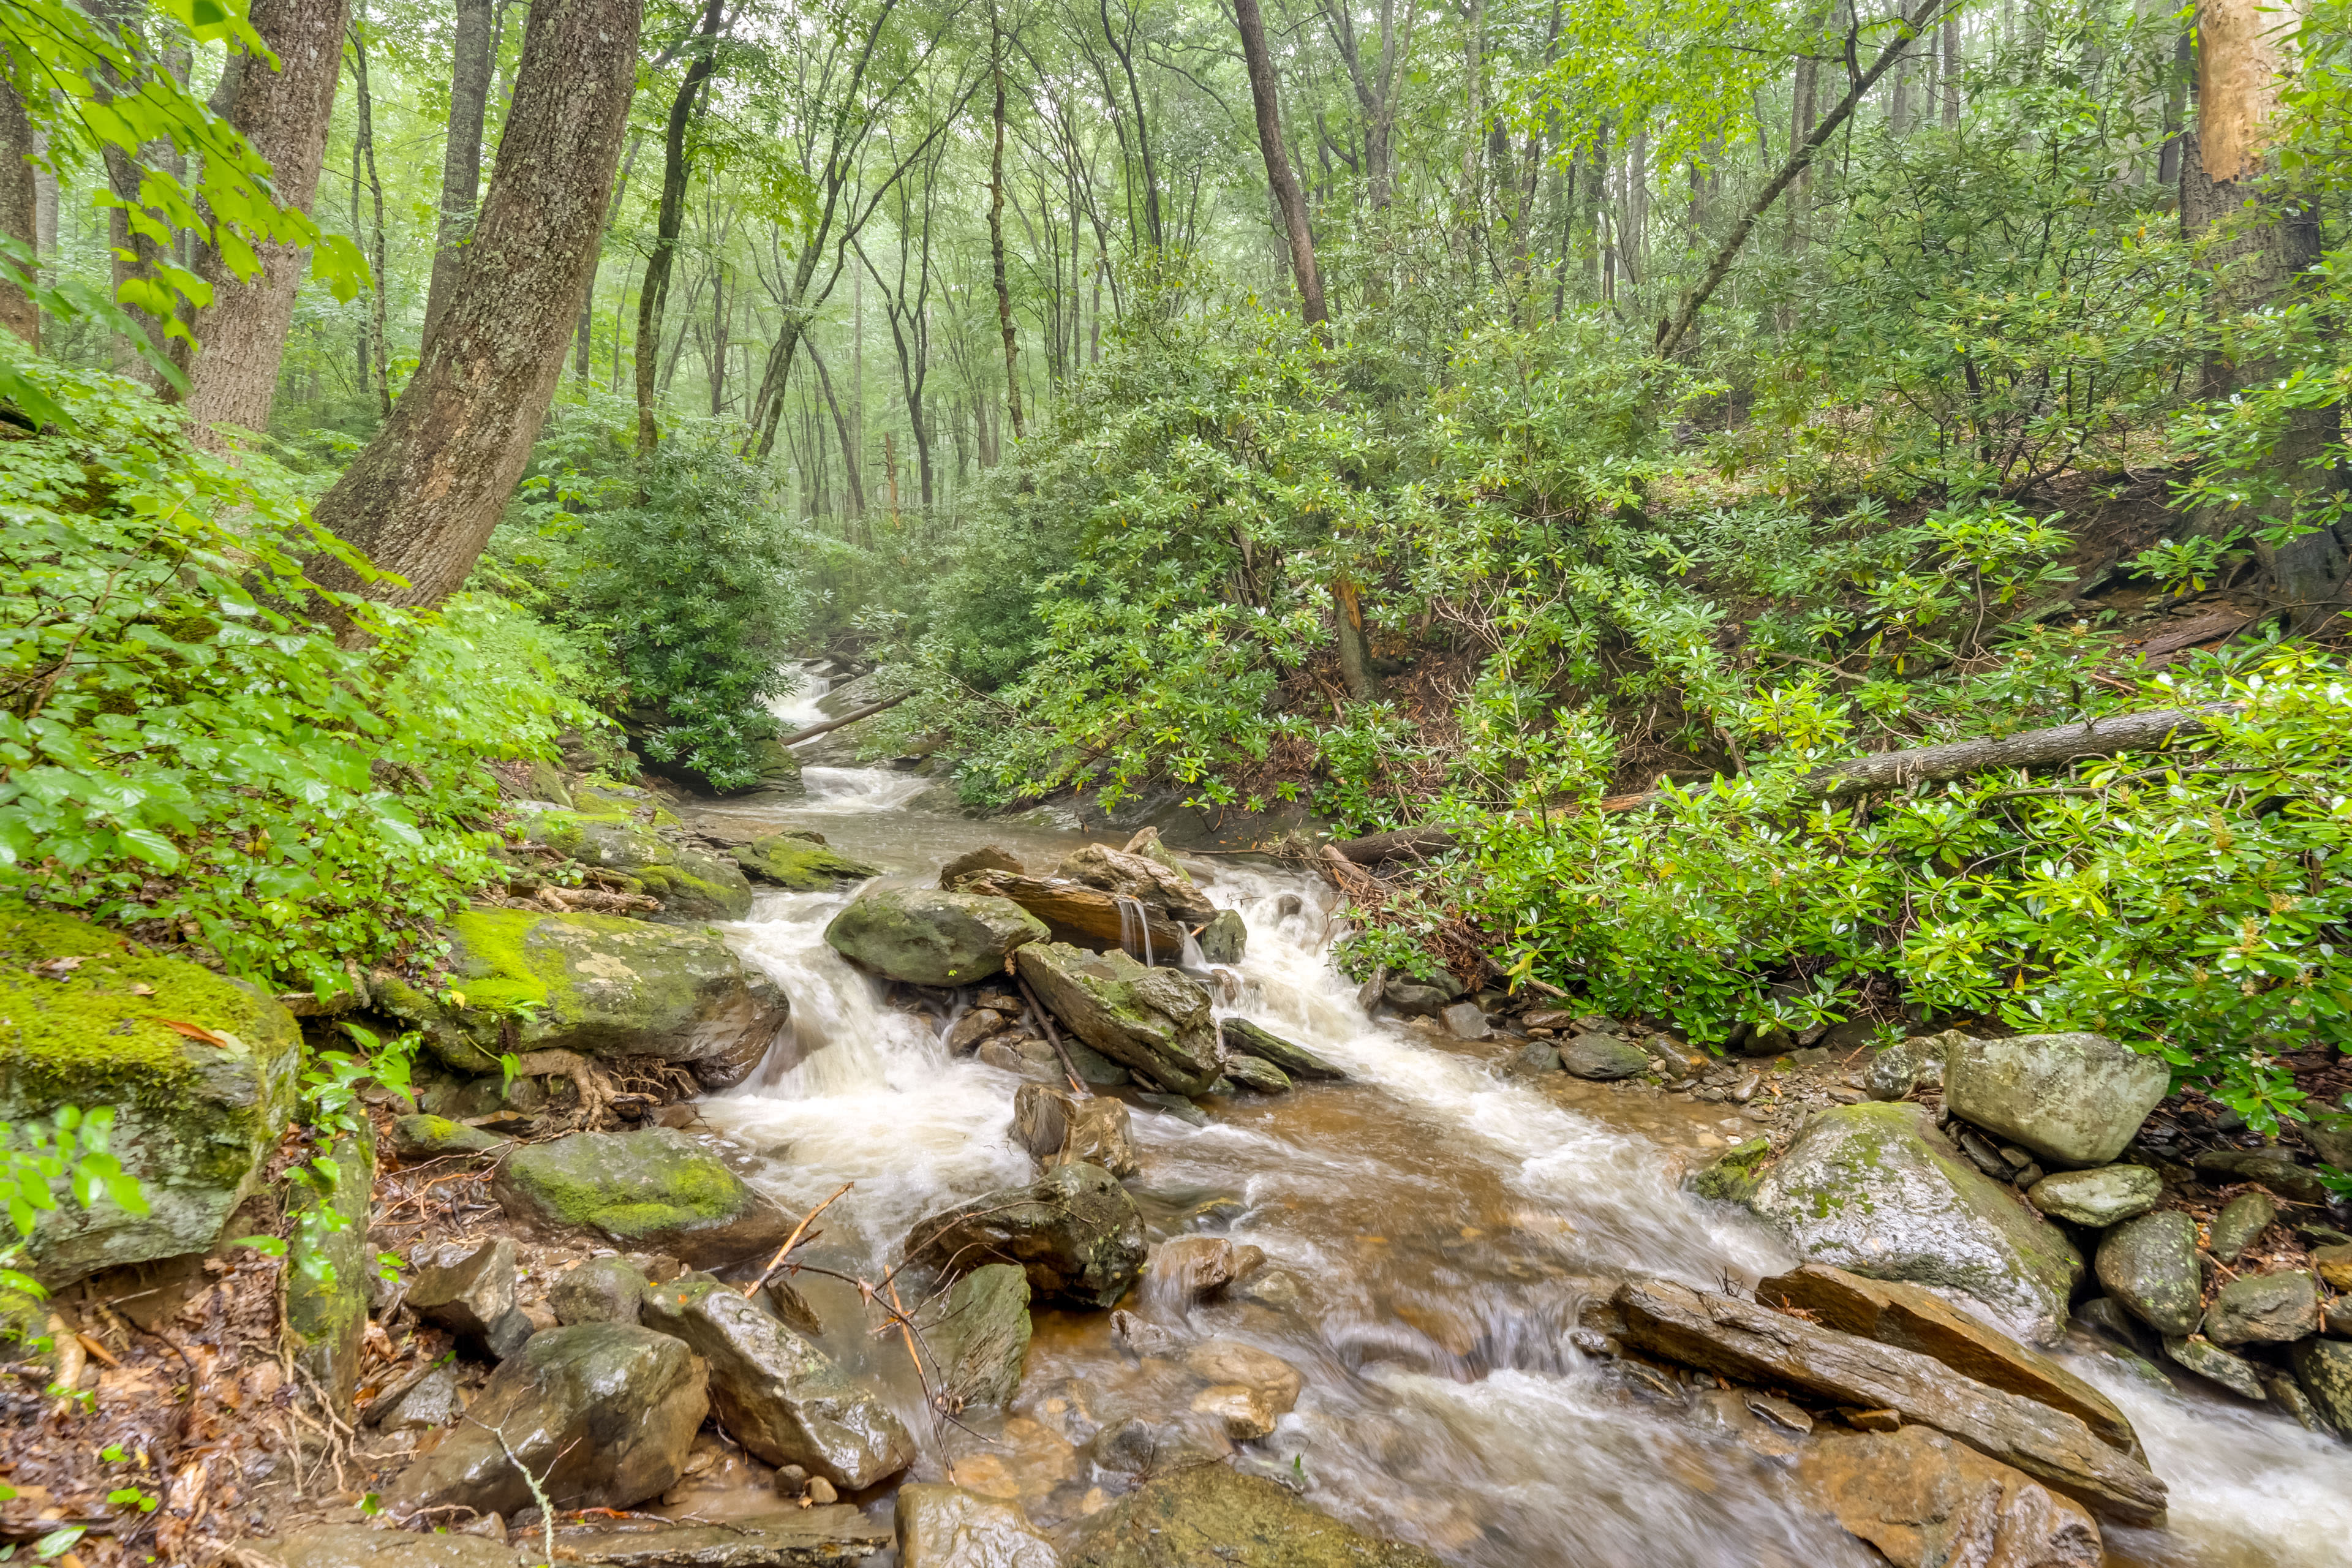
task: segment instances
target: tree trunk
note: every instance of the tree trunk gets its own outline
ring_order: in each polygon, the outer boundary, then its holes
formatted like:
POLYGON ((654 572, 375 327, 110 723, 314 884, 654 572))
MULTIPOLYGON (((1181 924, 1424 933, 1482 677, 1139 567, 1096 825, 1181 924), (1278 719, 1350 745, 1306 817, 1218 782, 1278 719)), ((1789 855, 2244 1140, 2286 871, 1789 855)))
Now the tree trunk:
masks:
MULTIPOLYGON (((168 250, 130 225, 125 206, 110 206, 107 215, 110 285, 118 299, 125 284, 152 281, 158 262, 170 259, 168 250)), ((142 145, 136 159, 109 142, 100 151, 107 187, 118 201, 137 209, 143 164, 164 160, 170 151, 168 142, 155 142, 142 145)), ((85 9, 110 32, 126 28, 136 32, 146 10, 143 0, 89 0, 85 9)), ((114 346, 115 369, 151 386, 158 380, 143 357, 118 339, 114 346)), ((161 353, 166 346, 163 320, 136 306, 128 308, 128 318, 140 328, 152 349, 161 353)), ((110 71, 100 72, 96 95, 102 103, 121 92, 135 90, 135 85, 122 82, 110 71)))
POLYGON ((657 443, 658 434, 654 410, 656 391, 656 368, 668 286, 684 216, 684 200, 689 173, 685 142, 688 128, 716 61, 716 37, 724 19, 723 0, 708 0, 697 34, 699 42, 670 107, 666 123, 664 164, 655 240, 639 293, 635 374, 637 421, 636 451, 640 458, 650 457, 657 443))
POLYGON ((1235 14, 1250 79, 1257 132, 1270 187, 1282 221, 1293 270, 1301 297, 1301 320, 1310 326, 1320 326, 1328 318, 1302 192, 1289 162, 1280 123, 1276 78, 1257 0, 1235 0, 1235 14))
POLYGON ((424 336, 429 340, 447 305, 460 254, 473 228, 479 197, 481 158, 489 89, 494 68, 493 37, 498 19, 494 0, 456 0, 452 79, 435 253, 424 318, 424 336))
POLYGON ((394 403, 389 384, 386 317, 388 287, 386 239, 382 184, 376 163, 373 122, 373 96, 363 30, 364 6, 351 28, 357 114, 354 145, 355 177, 363 157, 367 185, 373 196, 374 225, 370 259, 372 274, 362 369, 371 358, 380 416, 389 420, 394 403))
MULTIPOLYGON (((562 363, 562 350, 593 267, 634 85, 641 14, 639 0, 538 0, 530 12, 514 101, 505 124, 494 175, 471 242, 461 251, 446 310, 391 419, 317 505, 317 521, 408 581, 406 587, 376 584, 373 596, 400 605, 436 605, 463 584, 512 492, 546 414, 562 363)), ((360 587, 354 575, 324 563, 318 574, 329 586, 360 587)))
POLYGON ((992 5, 992 71, 993 79, 993 138, 991 168, 989 219, 992 274, 1005 364, 1008 413, 1016 440, 1025 435, 1018 381, 1018 353, 1015 323, 1009 289, 1003 228, 1003 154, 1006 127, 1006 102, 1002 69, 1002 42, 994 8, 992 5))
POLYGON ((1334 603, 1337 647, 1343 683, 1350 697, 1359 700, 1376 700, 1381 694, 1370 667, 1369 643, 1363 622, 1359 584, 1344 572, 1335 576, 1330 585, 1334 603))
MULTIPOLYGON (((278 69, 252 56, 233 56, 218 98, 219 110, 257 153, 270 161, 276 200, 308 213, 316 195, 350 16, 350 0, 255 0, 248 19, 279 61, 278 69)), ((200 346, 191 364, 185 405, 193 440, 217 448, 216 425, 266 431, 306 258, 300 247, 263 239, 254 242, 263 270, 253 279, 239 279, 210 246, 198 257, 197 274, 215 289, 212 301, 197 310, 192 328, 200 346)))
MULTIPOLYGON (((18 242, 30 253, 27 268, 37 270, 38 241, 37 195, 33 164, 26 160, 35 153, 33 130, 22 100, 9 84, 0 80, 0 236, 18 242)), ((14 286, 0 282, 0 328, 12 332, 37 353, 39 346, 39 313, 28 294, 14 286)))
MULTIPOLYGON (((2316 201, 2306 183, 2284 179, 2274 153, 2273 122, 2281 111, 2283 88, 2294 68, 2296 7, 2284 11, 2263 0, 2200 0, 2197 131, 2186 138, 2181 212, 2189 236, 2218 229, 2204 257, 2216 277, 2216 303, 2231 315, 2285 304, 2322 255, 2316 201)), ((2332 407, 2290 409, 2284 428, 2262 465, 2272 493, 2255 501, 2251 517, 2225 514, 2210 521, 2215 527, 2244 526, 2251 531, 2283 523, 2329 479, 2312 465, 2323 458, 2337 429, 2338 410, 2332 407)), ((2346 552, 2330 530, 2322 525, 2284 543, 2257 542, 2257 552, 2276 599, 2298 632, 2323 624, 2339 604, 2346 579, 2346 552)), ((2206 366, 2206 395, 2216 400, 2286 375, 2294 367, 2275 357, 2236 359, 2217 355, 2206 366)))

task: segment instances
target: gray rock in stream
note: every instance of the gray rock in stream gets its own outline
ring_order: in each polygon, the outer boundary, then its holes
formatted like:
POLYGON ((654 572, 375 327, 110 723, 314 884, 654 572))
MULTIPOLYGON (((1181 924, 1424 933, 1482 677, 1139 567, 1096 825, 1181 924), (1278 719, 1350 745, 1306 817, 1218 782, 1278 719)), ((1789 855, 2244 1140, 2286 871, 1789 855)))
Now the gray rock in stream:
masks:
POLYGON ((826 942, 854 965, 888 979, 932 987, 966 986, 1003 972, 1009 952, 1048 935, 1045 923, 1009 900, 984 895, 909 888, 871 889, 835 917, 823 934, 826 942))
POLYGON ((950 1289, 938 1322, 927 1336, 940 1364, 941 1385, 966 1407, 1002 1408, 1010 1405, 1020 1384, 1032 1332, 1030 1311, 1031 1289, 1024 1270, 1013 1264, 989 1264, 965 1276, 950 1289))
POLYGON ((1034 1529, 1021 1505, 950 1485, 917 1482, 901 1488, 897 1500, 896 1522, 900 1568, 1060 1568, 1062 1559, 1051 1542, 1034 1529))
POLYGON ((1315 1054, 1244 1018, 1230 1016, 1221 1020, 1220 1030, 1228 1051, 1259 1058, 1275 1065, 1294 1079, 1344 1080, 1348 1075, 1315 1054))
POLYGON ((2320 1325, 2319 1299, 2312 1274, 2302 1270, 2286 1270, 2274 1273, 2242 1276, 2223 1285, 2207 1307, 2203 1333, 2216 1344, 2231 1347, 2250 1343, 2289 1343, 2317 1332, 2320 1325))
POLYGON ((1107 1170, 1082 1163, 1059 1166, 1027 1186, 1003 1189, 927 1218, 911 1229, 908 1255, 957 1273, 986 1263, 1010 1260, 1024 1268, 1034 1296, 1087 1308, 1108 1309, 1135 1282, 1148 1255, 1140 1216, 1133 1199, 1107 1170))
POLYGON ((1144 965, 1121 951, 1096 954, 1066 943, 1041 942, 1024 947, 1017 961, 1021 976, 1031 984, 1042 1004, 1091 1047, 1171 1092, 1186 1096, 1206 1093, 1223 1071, 1227 1052, 1212 1013, 1209 995, 1199 984, 1176 971, 1144 965))
POLYGON ((774 1467, 796 1463, 839 1487, 856 1491, 877 1484, 911 1464, 915 1450, 909 1433, 877 1394, 845 1374, 833 1360, 761 1306, 716 1280, 688 1279, 647 1290, 642 1312, 646 1326, 681 1342, 709 1365, 711 1407, 728 1432, 757 1457, 774 1467))

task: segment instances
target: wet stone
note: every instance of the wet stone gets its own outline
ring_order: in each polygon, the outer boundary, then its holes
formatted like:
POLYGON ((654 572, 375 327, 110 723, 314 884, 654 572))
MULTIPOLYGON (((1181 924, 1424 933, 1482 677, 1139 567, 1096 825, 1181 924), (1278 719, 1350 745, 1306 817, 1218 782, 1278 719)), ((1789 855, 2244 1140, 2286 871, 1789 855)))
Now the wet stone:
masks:
POLYGON ((436 1368, 386 1405, 380 1415, 372 1411, 369 1420, 385 1433, 425 1430, 449 1426, 462 1415, 466 1407, 455 1366, 444 1365, 436 1368))
POLYGON ((852 1506, 835 1504, 738 1518, 716 1524, 628 1521, 586 1528, 558 1528, 555 1536, 558 1560, 612 1568, 810 1568, 861 1563, 891 1542, 891 1529, 852 1506))
POLYGON ((1293 1087, 1289 1078, 1272 1063, 1253 1056, 1239 1054, 1228 1055, 1225 1066, 1226 1076, 1242 1088, 1261 1094, 1276 1094, 1286 1092, 1293 1087))
POLYGON ((2321 1415, 2341 1434, 2352 1432, 2352 1343, 2332 1339, 2309 1339, 2296 1343, 2288 1353, 2299 1384, 2321 1415))
POLYGON ((2163 1343, 2166 1355, 2177 1364, 2249 1400, 2259 1402, 2265 1397, 2260 1376, 2252 1363, 2200 1336, 2168 1337, 2163 1343))
POLYGON ((2118 1164, 2047 1175, 2028 1185, 2027 1199, 2035 1208, 2055 1218, 2087 1227, 2103 1229, 2150 1211, 2162 1195, 2162 1181, 2156 1172, 2140 1165, 2118 1164))
POLYGON ((2210 1226, 2208 1248, 2212 1257, 2224 1263, 2234 1264, 2244 1251, 2277 1217, 2277 1205, 2267 1194, 2257 1191, 2240 1194, 2224 1206, 2210 1226))
POLYGON ((919 1482, 901 1488, 897 1500, 896 1522, 900 1568, 1059 1568, 1061 1557, 1051 1543, 1033 1527, 1020 1505, 949 1485, 919 1482))
POLYGON ((1439 1015, 1440 1020, 1449 1034, 1457 1039, 1478 1040, 1490 1037, 1493 1032, 1485 1014, 1475 1002, 1456 1002, 1444 1007, 1439 1015))
POLYGON ((2162 1336, 2177 1339, 2194 1332, 2202 1315, 2202 1278, 2197 1254, 2196 1222, 2184 1213, 2167 1211, 2141 1215, 2106 1233, 2096 1253, 2095 1271, 2106 1293, 2162 1336))
POLYGON ((1613 1035, 1583 1032, 1571 1038, 1559 1052, 1563 1068, 1574 1077, 1597 1081, 1610 1081, 1635 1077, 1652 1069, 1650 1054, 1613 1035))
POLYGON ((559 1322, 566 1325, 585 1322, 637 1322, 644 1294, 649 1283, 643 1272, 622 1257, 590 1259, 558 1276, 549 1291, 549 1302, 559 1322))
POLYGON ((2319 1326, 2318 1297, 2311 1274, 2296 1270, 2242 1277, 2224 1284, 2206 1309, 2203 1331, 2216 1345, 2233 1346, 2249 1343, 2288 1343, 2316 1332, 2319 1326))

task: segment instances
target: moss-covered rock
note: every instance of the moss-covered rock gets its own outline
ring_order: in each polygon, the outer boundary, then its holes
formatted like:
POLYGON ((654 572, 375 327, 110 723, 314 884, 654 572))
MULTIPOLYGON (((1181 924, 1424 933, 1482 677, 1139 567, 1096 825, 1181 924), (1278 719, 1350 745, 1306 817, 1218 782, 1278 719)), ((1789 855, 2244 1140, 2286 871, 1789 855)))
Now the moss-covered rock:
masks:
POLYGON ((872 889, 848 905, 826 928, 824 940, 854 965, 888 979, 931 986, 965 986, 1004 971, 1008 952, 1047 936, 1047 926, 1011 900, 985 895, 909 888, 872 889))
POLYGON ((879 868, 836 853, 812 837, 793 834, 776 834, 761 837, 737 848, 734 857, 745 874, 753 879, 795 891, 824 890, 845 882, 863 880, 880 874, 879 868))
POLYGON ((297 1023, 273 997, 190 962, 157 955, 78 919, 0 900, 0 1120, 21 1126, 67 1106, 117 1109, 111 1150, 140 1184, 151 1212, 136 1216, 109 1203, 89 1211, 68 1200, 42 1217, 27 1248, 37 1273, 54 1288, 102 1268, 205 1250, 216 1243, 232 1211, 257 1184, 260 1163, 275 1147, 294 1106, 301 1048, 297 1023))
POLYGON ((420 1114, 396 1118, 393 1127, 393 1153, 401 1163, 415 1163, 446 1157, 488 1155, 510 1147, 513 1142, 443 1116, 420 1114))
POLYGON ((1869 1278, 1908 1281, 1972 1297, 2040 1343, 2053 1343, 2064 1326, 2071 1293, 2084 1266, 2067 1237, 2009 1189, 1982 1174, 1933 1124, 1926 1109, 1913 1104, 1866 1102, 1831 1109, 1813 1118, 1763 1174, 1748 1203, 1780 1229, 1805 1257, 1869 1278))
POLYGON ((445 930, 452 950, 440 994, 396 979, 379 977, 379 1005, 420 1027, 436 1056, 461 1073, 496 1072, 500 1052, 561 1048, 595 1057, 649 1055, 688 1065, 706 1088, 724 1088, 746 1077, 786 1026, 789 1003, 771 980, 744 965, 715 931, 668 926, 622 917, 478 908, 457 915, 445 930))
POLYGON ((561 850, 573 859, 631 878, 645 893, 662 900, 665 915, 687 920, 740 919, 750 911, 752 889, 736 863, 675 842, 631 813, 543 810, 529 816, 526 839, 561 850))
POLYGON ((1418 1547, 1371 1538, 1311 1507, 1286 1487, 1263 1476, 1243 1474, 1220 1462, 1181 1468, 1155 1478, 1086 1521, 1070 1561, 1074 1568, 1437 1568, 1438 1560, 1418 1547))
POLYGON ((351 1409, 357 1384, 369 1295, 367 1271, 373 1259, 366 1241, 377 1155, 373 1123, 362 1118, 358 1131, 338 1138, 322 1161, 313 1161, 310 1170, 323 1184, 297 1186, 288 1268, 282 1273, 284 1331, 293 1346, 296 1364, 346 1413, 351 1409))
POLYGON ((992 1263, 973 1270, 954 1283, 929 1338, 940 1359, 941 1380, 965 1407, 1009 1407, 1019 1386, 1033 1331, 1029 1309, 1032 1292, 1024 1268, 1013 1264, 992 1263))
POLYGON ((1769 1140, 1759 1136, 1730 1147, 1689 1177, 1685 1184, 1699 1196, 1719 1201, 1741 1203, 1752 1196, 1759 1182, 1761 1169, 1772 1152, 1769 1140))
POLYGON ((1204 1094, 1224 1071, 1229 1053, 1213 1017, 1207 992, 1177 970, 1147 966, 1120 951, 1096 954, 1066 943, 1041 943, 1024 948, 1016 963, 1044 1005, 1090 1047, 1176 1094, 1204 1094))
POLYGON ((624 1251, 669 1254, 698 1268, 723 1265, 782 1245, 793 1227, 788 1214, 751 1188, 711 1151, 683 1132, 663 1128, 625 1133, 582 1133, 521 1148, 503 1163, 493 1184, 493 1195, 512 1221, 534 1232, 553 1236, 596 1234, 624 1251))

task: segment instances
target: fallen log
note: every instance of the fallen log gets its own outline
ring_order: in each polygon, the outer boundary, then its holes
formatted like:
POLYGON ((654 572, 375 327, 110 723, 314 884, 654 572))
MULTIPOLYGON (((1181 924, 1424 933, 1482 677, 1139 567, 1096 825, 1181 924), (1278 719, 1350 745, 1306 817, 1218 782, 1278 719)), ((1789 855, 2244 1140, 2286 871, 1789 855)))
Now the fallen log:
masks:
MULTIPOLYGON (((2002 738, 1963 741, 1866 755, 1819 768, 1800 782, 1794 799, 1835 801, 1916 785, 1947 782, 1978 773, 2011 769, 2045 769, 2080 760, 2164 748, 2200 738, 2212 719, 2240 711, 2242 703, 2225 702, 2188 709, 2163 710, 2054 726, 2002 738)), ((1434 824, 1335 843, 1326 850, 1362 867, 1391 859, 1426 858, 1454 847, 1456 831, 1450 826, 1434 824)), ((1604 798, 1601 810, 1631 810, 1662 798, 1662 790, 1604 798)))
POLYGON ((1110 892, 1080 883, 992 870, 959 880, 957 890, 1007 898, 1046 923, 1053 940, 1091 948, 1121 947, 1136 914, 1140 912, 1152 959, 1162 965, 1178 963, 1188 933, 1163 912, 1134 900, 1127 900, 1127 913, 1123 916, 1119 899, 1110 892))
POLYGON ((777 743, 782 746, 789 747, 817 737, 876 715, 898 705, 913 694, 909 691, 861 707, 841 717, 780 737, 777 743))

